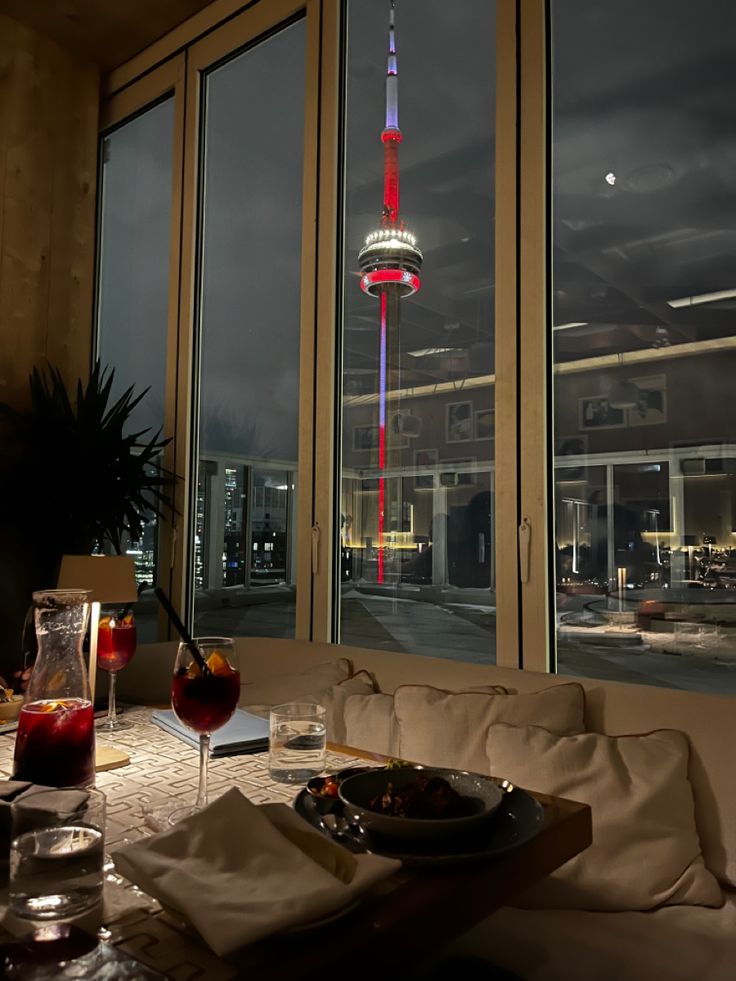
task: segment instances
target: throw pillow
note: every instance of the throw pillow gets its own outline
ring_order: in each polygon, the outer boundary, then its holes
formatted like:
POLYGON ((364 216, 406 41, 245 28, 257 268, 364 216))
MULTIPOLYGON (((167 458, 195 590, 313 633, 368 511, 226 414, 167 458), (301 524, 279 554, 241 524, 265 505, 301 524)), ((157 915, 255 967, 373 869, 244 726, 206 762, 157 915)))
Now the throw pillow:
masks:
POLYGON ((720 906, 722 894, 715 877, 705 868, 695 823, 693 794, 687 775, 689 744, 685 734, 665 729, 644 735, 608 736, 592 732, 563 738, 535 726, 521 728, 498 724, 488 730, 487 749, 490 773, 536 791, 588 803, 592 809, 593 844, 525 895, 521 905, 539 908, 564 908, 609 911, 642 910, 671 905, 720 906))
POLYGON ((387 756, 398 757, 398 728, 395 716, 393 695, 378 692, 371 694, 352 694, 345 703, 345 724, 347 745, 387 756))
POLYGON ((562 735, 584 731, 584 689, 579 684, 571 683, 552 687, 533 693, 508 694, 504 692, 489 694, 471 691, 450 692, 426 686, 402 686, 395 691, 394 702, 399 732, 398 756, 429 765, 462 768, 479 772, 487 772, 486 737, 490 726, 501 722, 516 726, 535 724, 562 735))
MULTIPOLYGON (((367 695, 352 695, 346 702, 345 717, 348 745, 391 757, 399 757, 399 729, 395 711, 393 695, 378 692, 367 695)), ((491 694, 508 694, 513 691, 502 686, 470 686, 463 691, 491 694)))
POLYGON ((351 661, 346 658, 340 658, 336 660, 309 667, 302 672, 272 676, 253 683, 241 683, 240 707, 251 705, 271 706, 291 701, 305 700, 304 696, 310 693, 328 688, 345 680, 353 675, 353 667, 351 661))

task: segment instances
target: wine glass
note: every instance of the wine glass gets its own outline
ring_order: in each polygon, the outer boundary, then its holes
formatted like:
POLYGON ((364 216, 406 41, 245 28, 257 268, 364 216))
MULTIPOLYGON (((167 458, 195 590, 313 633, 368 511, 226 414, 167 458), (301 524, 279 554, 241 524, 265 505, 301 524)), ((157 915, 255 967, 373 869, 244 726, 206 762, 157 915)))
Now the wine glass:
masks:
POLYGON ((194 638, 194 643, 201 656, 201 664, 186 643, 180 643, 175 664, 171 698, 172 709, 181 723, 198 734, 200 753, 198 793, 195 804, 175 810, 170 817, 171 824, 207 806, 207 768, 210 750, 210 735, 229 720, 237 707, 240 695, 240 679, 234 642, 231 638, 215 637, 194 638))
POLYGON ((114 733, 131 728, 131 723, 118 717, 116 707, 116 673, 127 665, 135 653, 137 638, 135 618, 126 608, 118 614, 106 615, 100 619, 98 630, 97 649, 97 666, 110 674, 109 686, 108 715, 97 724, 97 728, 109 733, 114 733))

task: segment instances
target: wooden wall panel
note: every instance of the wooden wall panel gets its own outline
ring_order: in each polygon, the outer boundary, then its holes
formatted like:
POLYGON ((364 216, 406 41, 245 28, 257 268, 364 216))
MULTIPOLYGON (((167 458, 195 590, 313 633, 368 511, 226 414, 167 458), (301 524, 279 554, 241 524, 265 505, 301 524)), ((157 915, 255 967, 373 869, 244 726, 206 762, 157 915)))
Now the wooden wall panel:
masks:
POLYGON ((20 406, 26 399, 28 373, 47 358, 72 381, 87 372, 91 352, 99 70, 15 21, 0 15, 0 399, 20 406))
POLYGON ((109 69, 118 66, 209 4, 212 0, 0 0, 0 14, 7 15, 55 40, 79 56, 109 69))

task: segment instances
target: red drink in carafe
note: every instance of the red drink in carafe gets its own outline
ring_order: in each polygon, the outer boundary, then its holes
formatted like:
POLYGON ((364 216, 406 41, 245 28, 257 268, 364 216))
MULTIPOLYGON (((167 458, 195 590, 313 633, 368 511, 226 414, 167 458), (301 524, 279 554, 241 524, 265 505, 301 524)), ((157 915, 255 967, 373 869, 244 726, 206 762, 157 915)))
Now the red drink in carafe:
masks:
POLYGON ((86 786, 94 783, 94 714, 91 701, 79 698, 64 698, 33 701, 23 706, 20 713, 15 748, 13 778, 48 786, 86 786))

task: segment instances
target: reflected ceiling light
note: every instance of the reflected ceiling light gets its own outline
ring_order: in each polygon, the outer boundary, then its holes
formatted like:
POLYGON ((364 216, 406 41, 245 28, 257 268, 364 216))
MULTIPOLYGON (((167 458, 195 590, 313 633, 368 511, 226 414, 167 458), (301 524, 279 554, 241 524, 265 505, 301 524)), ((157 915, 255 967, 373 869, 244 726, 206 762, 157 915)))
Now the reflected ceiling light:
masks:
POLYGON ((713 292, 666 301, 669 306, 676 309, 690 306, 694 306, 723 300, 736 298, 736 289, 730 289, 721 291, 713 292))
POLYGON ((608 172, 605 176, 604 180, 611 186, 615 185, 617 180, 616 175, 612 172, 608 172))
POLYGON ((588 325, 588 322, 568 322, 568 323, 552 325, 554 330, 561 330, 579 327, 586 326, 588 325))
POLYGON ((419 349, 407 352, 408 356, 416 357, 417 358, 441 354, 461 349, 451 347, 435 347, 431 348, 419 349))

